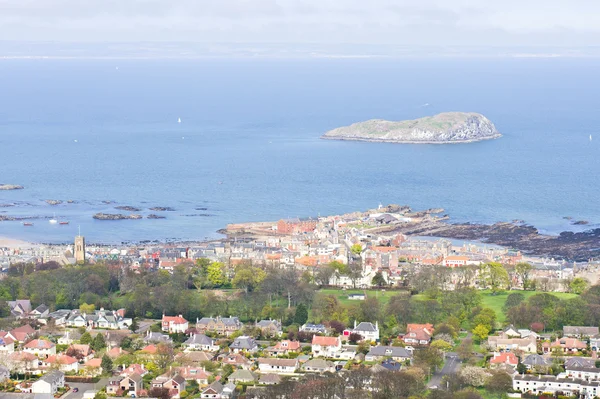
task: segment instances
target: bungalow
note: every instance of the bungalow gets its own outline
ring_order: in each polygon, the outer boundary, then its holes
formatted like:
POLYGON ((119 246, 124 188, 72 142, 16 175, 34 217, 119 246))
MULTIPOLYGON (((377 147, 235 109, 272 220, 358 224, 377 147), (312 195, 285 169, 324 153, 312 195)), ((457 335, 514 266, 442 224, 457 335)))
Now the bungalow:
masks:
POLYGON ((67 353, 69 350, 78 352, 82 358, 82 361, 85 362, 93 358, 94 352, 91 348, 90 345, 84 344, 73 344, 67 349, 67 353))
POLYGON ((49 309, 47 305, 43 304, 41 304, 30 312, 27 316, 34 319, 38 319, 47 317, 49 313, 49 309))
POLYGON ((238 353, 244 351, 252 353, 258 351, 258 345, 255 339, 251 337, 247 336, 241 336, 237 337, 229 347, 233 353, 238 353))
POLYGON ((101 368, 102 359, 100 358, 92 358, 83 365, 85 370, 88 375, 96 376, 101 374, 102 372, 102 366, 101 368))
POLYGON ((577 353, 587 348, 587 344, 575 338, 560 338, 551 343, 545 341, 542 345, 542 349, 544 353, 550 353, 554 349, 560 348, 566 353, 577 353))
POLYGON ((488 336, 488 344, 493 350, 502 351, 509 351, 520 350, 527 353, 537 353, 537 342, 535 336, 531 336, 527 338, 504 338, 500 336, 488 336))
POLYGON ((367 354, 366 353, 365 360, 368 361, 379 361, 388 358, 398 361, 402 362, 407 361, 411 361, 413 356, 412 352, 403 347, 385 346, 372 346, 367 354))
POLYGON ((259 384, 266 385, 275 385, 281 382, 282 379, 280 375, 276 374, 262 374, 259 380, 259 384))
POLYGON ((240 369, 242 370, 237 370, 228 377, 229 381, 236 384, 241 383, 252 383, 256 381, 257 379, 256 375, 248 370, 246 370, 240 369))
POLYGON ((427 345, 431 342, 434 331, 433 324, 407 324, 407 330, 406 334, 401 338, 407 345, 414 345, 418 346, 427 345))
POLYGON ((328 357, 332 358, 341 351, 342 346, 340 337, 330 337, 320 336, 314 335, 312 341, 312 352, 313 356, 318 357, 328 357))
POLYGON ((283 334, 281 321, 276 320, 262 320, 255 325, 261 330, 261 335, 273 337, 277 336, 281 336, 283 334))
POLYGON ((161 326, 163 331, 170 333, 185 333, 187 329, 188 331, 189 325, 188 321, 181 315, 175 316, 167 316, 163 315, 162 320, 161 326))
POLYGON ((575 396, 582 394, 585 399, 591 399, 600 394, 600 382, 586 382, 585 380, 565 378, 549 376, 517 375, 513 377, 513 389, 520 392, 525 393, 529 392, 535 395, 545 393, 554 394, 560 391, 563 395, 570 396, 575 396))
POLYGON ((34 339, 26 344, 23 349, 24 351, 35 355, 39 357, 47 357, 52 355, 56 355, 56 348, 55 344, 50 341, 43 339, 34 339))
POLYGON ((199 386, 205 386, 209 384, 209 379, 212 375, 212 373, 205 370, 205 367, 184 366, 186 367, 179 367, 174 370, 186 380, 191 381, 196 381, 199 386))
POLYGON ((261 373, 273 373, 288 374, 292 374, 299 368, 299 363, 297 359, 286 359, 264 358, 258 358, 258 368, 261 373))
POLYGON ((200 397, 202 399, 219 399, 223 398, 222 394, 224 386, 219 381, 215 381, 201 392, 200 397))
POLYGON ((308 361, 302 366, 302 370, 309 372, 316 372, 320 373, 329 372, 335 372, 335 366, 333 362, 322 359, 313 359, 308 361))
POLYGON ((143 339, 145 343, 171 343, 173 342, 170 336, 169 335, 158 332, 151 332, 149 329, 143 339))
POLYGON ((107 329, 128 329, 133 322, 131 318, 125 318, 125 309, 120 309, 116 311, 112 310, 105 310, 103 307, 90 313, 81 312, 78 310, 71 310, 64 324, 69 327, 81 327, 107 329))
POLYGON ((190 352, 181 352, 176 355, 176 360, 183 365, 190 365, 197 366, 202 364, 200 363, 207 361, 211 361, 214 355, 199 351, 192 351, 190 352))
POLYGON ((79 363, 77 359, 73 357, 65 355, 52 355, 43 361, 43 365, 46 367, 57 367, 60 371, 67 372, 74 372, 76 373, 79 369, 79 363))
POLYGON ((81 336, 81 334, 76 330, 67 330, 57 341, 59 345, 70 345, 74 342, 79 340, 81 336))
POLYGON ((515 367, 518 365, 519 361, 515 354, 511 352, 505 352, 501 353, 495 352, 493 356, 490 360, 490 364, 492 368, 508 365, 507 366, 515 367))
POLYGON ((356 319, 354 323, 354 328, 350 330, 344 330, 343 333, 344 339, 348 339, 351 334, 357 334, 362 337, 361 341, 379 341, 379 332, 378 323, 362 322, 357 325, 356 319))
POLYGON ((547 359, 540 355, 536 354, 530 354, 523 359, 522 363, 526 366, 528 370, 535 370, 539 369, 544 370, 548 367, 552 365, 552 362, 548 359, 547 359))
POLYGON ((207 335, 201 334, 191 333, 190 336, 182 345, 185 351, 196 351, 200 350, 203 351, 214 352, 218 351, 220 347, 215 344, 215 340, 206 336, 207 335))
POLYGON ((28 323, 22 326, 14 329, 8 332, 8 335, 15 341, 22 343, 26 341, 34 336, 36 332, 28 323))
POLYGON ((32 393, 37 394, 49 394, 54 395, 58 390, 60 388, 64 387, 65 380, 64 379, 64 373, 57 370, 53 370, 43 376, 37 381, 32 384, 32 393))
POLYGON ((274 356, 286 355, 290 353, 297 353, 301 352, 301 345, 299 341, 282 340, 278 342, 275 346, 267 348, 266 351, 269 355, 274 356))
POLYGON ((304 332, 318 334, 324 334, 328 333, 326 327, 322 324, 314 324, 309 323, 302 325, 299 330, 299 331, 304 332))
POLYGON ((599 335, 600 331, 599 327, 574 326, 563 326, 563 336, 566 337, 581 338, 585 338, 594 336, 599 335))
POLYGON ((185 390, 186 384, 186 380, 182 376, 178 374, 171 376, 167 374, 164 374, 151 381, 152 388, 164 388, 168 389, 171 396, 171 398, 178 399, 180 396, 181 392, 185 390))
POLYGON ((218 316, 216 318, 208 317, 196 320, 196 330, 201 333, 208 332, 214 332, 220 335, 228 336, 239 330, 241 330, 243 326, 238 317, 229 317, 225 318, 218 316))
POLYGON ((253 365, 253 363, 240 353, 232 353, 219 356, 220 361, 224 364, 229 364, 236 367, 249 370, 253 365))

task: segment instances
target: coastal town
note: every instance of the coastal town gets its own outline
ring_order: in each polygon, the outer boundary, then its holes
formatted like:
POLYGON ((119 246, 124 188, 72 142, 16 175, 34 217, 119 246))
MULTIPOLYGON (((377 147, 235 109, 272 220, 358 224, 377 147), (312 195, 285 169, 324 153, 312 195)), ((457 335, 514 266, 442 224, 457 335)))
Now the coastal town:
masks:
POLYGON ((227 239, 201 243, 157 244, 111 246, 88 244, 78 235, 72 245, 30 245, 17 242, 0 250, 0 291, 5 302, 0 334, 0 389, 15 399, 42 395, 75 399, 115 397, 206 398, 315 398, 315 388, 323 398, 488 397, 498 394, 513 397, 595 397, 600 386, 597 351, 600 346, 599 318, 593 313, 600 302, 596 276, 600 263, 538 257, 496 245, 408 235, 396 231, 412 223, 427 223, 436 210, 418 213, 397 206, 379 207, 370 211, 336 216, 229 225, 224 231, 227 239), (85 284, 74 297, 64 285, 55 273, 80 273, 85 284), (58 293, 48 292, 36 281, 36 275, 47 280, 42 285, 57 286, 58 293), (150 303, 140 305, 143 294, 150 303))

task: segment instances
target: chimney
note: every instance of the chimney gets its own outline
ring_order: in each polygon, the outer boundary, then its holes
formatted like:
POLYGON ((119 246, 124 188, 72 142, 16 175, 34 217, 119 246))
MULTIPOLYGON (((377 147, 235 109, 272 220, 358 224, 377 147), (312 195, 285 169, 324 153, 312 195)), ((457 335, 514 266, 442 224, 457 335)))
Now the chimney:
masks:
POLYGON ((355 318, 354 325, 354 329, 356 329, 357 325, 356 319, 355 318))
POLYGON ((375 324, 376 330, 378 330, 378 322, 377 320, 375 324))

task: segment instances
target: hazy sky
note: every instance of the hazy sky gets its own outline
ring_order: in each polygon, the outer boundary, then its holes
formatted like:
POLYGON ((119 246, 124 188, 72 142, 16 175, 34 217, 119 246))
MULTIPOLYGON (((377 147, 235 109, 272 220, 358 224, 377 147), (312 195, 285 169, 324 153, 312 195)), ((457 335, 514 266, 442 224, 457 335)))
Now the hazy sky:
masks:
POLYGON ((600 45, 600 1, 593 0, 301 0, 0 0, 0 40, 55 41, 171 41, 257 43, 356 43, 412 45, 432 44, 449 45, 564 45, 569 46, 600 45))

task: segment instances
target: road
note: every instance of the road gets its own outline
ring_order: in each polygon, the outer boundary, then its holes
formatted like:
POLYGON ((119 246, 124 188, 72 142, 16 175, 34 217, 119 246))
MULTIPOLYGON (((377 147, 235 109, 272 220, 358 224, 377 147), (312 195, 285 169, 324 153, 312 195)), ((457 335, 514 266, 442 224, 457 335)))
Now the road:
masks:
POLYGON ((442 378, 447 375, 452 375, 456 373, 460 367, 461 363, 457 353, 453 352, 450 352, 445 355, 446 359, 446 362, 441 370, 435 373, 427 384, 428 388, 437 387, 442 389, 446 387, 441 387, 442 382, 442 378))
POLYGON ((88 390, 94 390, 95 388, 95 384, 93 383, 81 383, 67 382, 71 389, 63 396, 63 399, 82 399, 83 397, 84 392, 88 390), (80 390, 77 392, 73 392, 73 388, 77 388, 80 390))

